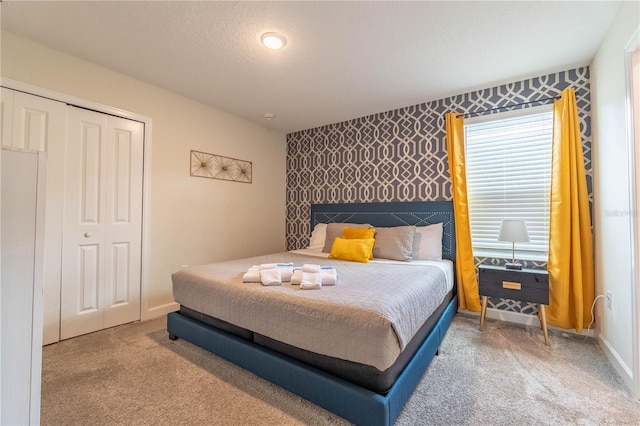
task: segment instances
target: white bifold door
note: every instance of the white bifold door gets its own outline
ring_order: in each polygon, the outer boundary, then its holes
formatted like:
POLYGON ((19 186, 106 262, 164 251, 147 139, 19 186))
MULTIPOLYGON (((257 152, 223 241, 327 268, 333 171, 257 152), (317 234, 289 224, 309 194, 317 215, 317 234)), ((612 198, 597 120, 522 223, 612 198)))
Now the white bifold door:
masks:
POLYGON ((143 158, 143 123, 70 106, 68 113, 65 159, 63 232, 62 251, 60 340, 140 319, 143 158))

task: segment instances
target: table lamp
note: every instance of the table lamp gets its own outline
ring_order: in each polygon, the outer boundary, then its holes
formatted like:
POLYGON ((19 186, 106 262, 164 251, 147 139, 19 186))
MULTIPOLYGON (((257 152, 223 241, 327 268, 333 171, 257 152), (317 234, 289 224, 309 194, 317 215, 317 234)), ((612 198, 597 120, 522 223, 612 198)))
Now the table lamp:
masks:
POLYGON ((522 270, 522 264, 515 262, 515 242, 528 242, 530 241, 525 222, 524 220, 516 219, 503 219, 501 225, 498 240, 503 241, 512 242, 512 262, 504 264, 506 269, 518 270, 522 270))

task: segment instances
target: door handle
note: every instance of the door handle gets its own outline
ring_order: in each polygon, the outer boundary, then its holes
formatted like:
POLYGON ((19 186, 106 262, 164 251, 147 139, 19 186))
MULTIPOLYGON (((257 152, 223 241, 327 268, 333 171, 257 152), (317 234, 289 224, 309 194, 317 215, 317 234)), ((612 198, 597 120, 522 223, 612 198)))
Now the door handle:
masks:
POLYGON ((93 235, 89 232, 85 232, 84 235, 85 238, 88 238, 92 236, 93 235))

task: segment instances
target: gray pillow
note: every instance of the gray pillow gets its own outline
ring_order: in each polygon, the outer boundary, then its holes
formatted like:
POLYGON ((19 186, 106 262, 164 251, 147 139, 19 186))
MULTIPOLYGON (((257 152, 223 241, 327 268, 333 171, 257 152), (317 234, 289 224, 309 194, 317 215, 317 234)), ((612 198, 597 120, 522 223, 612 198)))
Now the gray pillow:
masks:
POLYGON ((442 260, 443 222, 430 225, 416 227, 414 238, 413 260, 442 260))
POLYGON ((325 243, 323 248, 323 252, 330 253, 334 240, 338 237, 342 237, 342 233, 344 228, 368 228, 372 227, 368 224, 342 223, 330 223, 327 225, 326 232, 325 243))
POLYGON ((412 260, 414 234, 415 236, 416 226, 396 226, 398 227, 380 228, 376 228, 375 241, 373 252, 374 258, 381 258, 394 260, 407 261, 412 260))

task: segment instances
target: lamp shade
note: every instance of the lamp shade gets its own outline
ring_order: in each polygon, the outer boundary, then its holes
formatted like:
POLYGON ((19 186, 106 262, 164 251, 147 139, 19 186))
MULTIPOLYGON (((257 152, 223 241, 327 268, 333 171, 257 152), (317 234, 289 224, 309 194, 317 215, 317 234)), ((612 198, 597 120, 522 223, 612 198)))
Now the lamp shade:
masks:
POLYGON ((502 221, 498 238, 499 241, 518 242, 528 242, 530 241, 525 221, 518 219, 503 219, 502 221))

